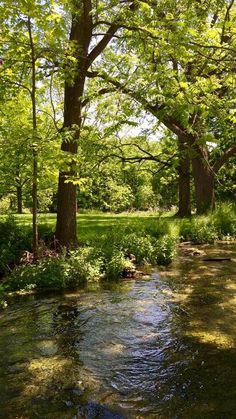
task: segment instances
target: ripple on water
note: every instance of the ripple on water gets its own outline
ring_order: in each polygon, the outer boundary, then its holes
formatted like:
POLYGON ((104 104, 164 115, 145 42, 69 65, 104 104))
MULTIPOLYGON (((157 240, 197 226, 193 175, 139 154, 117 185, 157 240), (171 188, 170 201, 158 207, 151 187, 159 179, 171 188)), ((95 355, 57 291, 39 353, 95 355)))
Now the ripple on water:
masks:
MULTIPOLYGON (((187 263, 185 259, 178 261, 166 270, 154 275, 149 281, 131 281, 109 289, 55 297, 42 298, 30 296, 19 301, 0 314, 0 417, 7 418, 21 417, 26 418, 42 417, 51 418, 93 417, 91 411, 112 417, 145 418, 224 418, 234 418, 236 409, 236 355, 235 351, 236 325, 236 303, 235 299, 236 279, 235 261, 232 255, 232 264, 212 266, 203 263, 199 258, 187 263)), ((235 248, 230 250, 233 256, 236 252, 235 248)))

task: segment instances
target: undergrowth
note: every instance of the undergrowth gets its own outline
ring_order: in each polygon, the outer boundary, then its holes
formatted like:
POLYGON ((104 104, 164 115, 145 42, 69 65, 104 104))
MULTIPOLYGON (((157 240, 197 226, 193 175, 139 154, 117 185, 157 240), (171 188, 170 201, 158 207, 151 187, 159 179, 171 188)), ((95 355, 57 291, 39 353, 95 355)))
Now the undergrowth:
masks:
MULTIPOLYGON (((40 260, 36 263, 19 263, 24 250, 31 250, 31 231, 27 226, 19 227, 11 216, 5 221, 0 222, 0 273, 5 275, 4 284, 0 288, 0 307, 5 306, 5 286, 8 290, 31 289, 62 289, 79 287, 89 282, 103 280, 117 280, 127 272, 133 272, 135 268, 134 262, 138 264, 148 263, 152 264, 167 265, 171 263, 175 255, 178 241, 190 241, 196 244, 211 243, 218 239, 231 239, 236 237, 236 214, 235 207, 231 204, 221 204, 216 211, 206 216, 197 217, 181 220, 151 219, 140 227, 139 223, 137 222, 110 228, 109 233, 96 235, 81 243, 79 248, 69 254, 45 252, 40 260)), ((43 225, 39 233, 45 240, 52 235, 52 227, 43 225)))

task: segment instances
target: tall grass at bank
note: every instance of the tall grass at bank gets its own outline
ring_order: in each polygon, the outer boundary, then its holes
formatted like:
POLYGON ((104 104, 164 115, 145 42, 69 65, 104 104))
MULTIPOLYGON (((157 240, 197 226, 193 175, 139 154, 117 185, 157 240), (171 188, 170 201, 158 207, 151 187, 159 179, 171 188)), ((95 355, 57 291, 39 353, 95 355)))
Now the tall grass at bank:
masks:
POLYGON ((221 203, 217 208, 212 214, 211 217, 213 223, 216 229, 217 233, 219 239, 234 238, 236 237, 236 204, 228 203, 221 203))
POLYGON ((236 238, 236 206, 231 203, 223 203, 219 204, 216 210, 204 216, 197 216, 187 219, 179 220, 179 236, 180 240, 185 241, 191 241, 196 244, 213 243, 217 240, 231 240, 236 238))

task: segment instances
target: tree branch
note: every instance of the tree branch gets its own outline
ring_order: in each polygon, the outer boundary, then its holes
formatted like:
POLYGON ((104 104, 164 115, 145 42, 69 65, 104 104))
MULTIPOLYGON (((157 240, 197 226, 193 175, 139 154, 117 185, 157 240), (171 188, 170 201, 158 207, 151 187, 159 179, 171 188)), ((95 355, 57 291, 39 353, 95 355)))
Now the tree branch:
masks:
POLYGON ((236 155, 236 145, 234 145, 224 152, 224 154, 217 160, 213 166, 213 170, 216 174, 219 171, 224 164, 225 163, 232 157, 236 155))
POLYGON ((116 89, 112 88, 102 88, 104 89, 100 89, 97 93, 97 94, 90 97, 85 98, 82 103, 82 107, 84 107, 88 104, 94 99, 95 99, 100 96, 104 94, 110 93, 116 91, 116 89))
POLYGON ((226 12, 223 24, 221 38, 221 44, 222 44, 226 41, 225 37, 226 27, 227 22, 231 21, 230 20, 230 12, 234 4, 234 1, 236 0, 231 0, 226 10, 226 12))
POLYGON ((90 66, 95 60, 103 51, 111 40, 119 28, 119 24, 118 23, 114 23, 112 24, 111 24, 107 31, 101 40, 93 49, 88 55, 88 69, 90 66))
POLYGON ((188 134, 185 129, 174 117, 168 116, 159 115, 157 114, 167 106, 163 103, 159 103, 153 104, 149 103, 147 99, 146 99, 137 92, 136 92, 119 82, 119 81, 112 78, 105 73, 100 73, 96 71, 91 72, 87 72, 87 77, 100 77, 100 78, 116 87, 118 91, 120 91, 125 94, 126 94, 132 98, 140 104, 155 117, 176 135, 186 139, 188 138, 188 134))

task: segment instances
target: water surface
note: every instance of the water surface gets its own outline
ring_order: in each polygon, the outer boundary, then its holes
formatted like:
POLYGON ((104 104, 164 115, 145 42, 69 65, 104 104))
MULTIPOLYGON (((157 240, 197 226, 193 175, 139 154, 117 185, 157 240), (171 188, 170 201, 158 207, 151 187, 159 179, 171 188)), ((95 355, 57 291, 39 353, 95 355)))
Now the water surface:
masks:
POLYGON ((169 269, 153 268, 151 278, 124 282, 92 291, 87 290, 56 296, 23 296, 0 313, 0 418, 7 418, 195 418, 236 418, 236 353, 235 349, 236 327, 236 247, 232 245, 216 248, 205 248, 208 255, 226 255, 232 257, 230 262, 204 262, 201 257, 180 256, 169 269))

